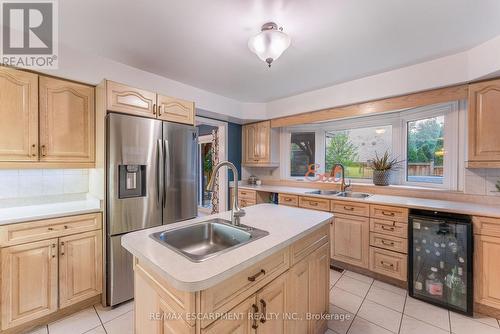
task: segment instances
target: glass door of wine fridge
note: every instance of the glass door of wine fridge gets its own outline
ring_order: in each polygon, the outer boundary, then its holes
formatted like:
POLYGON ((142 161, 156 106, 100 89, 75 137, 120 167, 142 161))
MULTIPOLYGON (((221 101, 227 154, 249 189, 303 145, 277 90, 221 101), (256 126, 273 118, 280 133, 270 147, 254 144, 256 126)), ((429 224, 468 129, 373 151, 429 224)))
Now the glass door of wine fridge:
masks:
POLYGON ((420 210, 412 210, 409 217, 408 284, 410 296, 463 314, 472 315, 473 309, 473 285, 472 272, 473 268, 472 224, 469 216, 420 210))

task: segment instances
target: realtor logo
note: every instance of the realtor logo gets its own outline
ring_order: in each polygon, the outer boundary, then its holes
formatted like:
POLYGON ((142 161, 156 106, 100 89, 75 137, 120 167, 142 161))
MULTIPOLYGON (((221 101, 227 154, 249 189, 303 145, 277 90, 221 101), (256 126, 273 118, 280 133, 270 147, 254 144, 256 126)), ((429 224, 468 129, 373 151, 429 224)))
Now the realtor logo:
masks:
POLYGON ((2 30, 1 35, 2 39, 1 46, 1 63, 5 65, 28 68, 38 68, 53 69, 57 68, 58 36, 57 13, 57 4, 56 0, 34 0, 28 1, 10 0, 0 0, 1 10, 2 30))

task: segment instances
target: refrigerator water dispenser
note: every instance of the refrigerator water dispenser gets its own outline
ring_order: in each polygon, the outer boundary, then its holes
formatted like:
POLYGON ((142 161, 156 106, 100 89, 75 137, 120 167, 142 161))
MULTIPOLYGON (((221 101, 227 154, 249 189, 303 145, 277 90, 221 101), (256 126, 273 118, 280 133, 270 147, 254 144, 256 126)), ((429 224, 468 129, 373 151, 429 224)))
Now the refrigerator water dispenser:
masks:
POLYGON ((122 199, 128 198, 141 197, 146 196, 146 165, 119 165, 119 198, 122 199))

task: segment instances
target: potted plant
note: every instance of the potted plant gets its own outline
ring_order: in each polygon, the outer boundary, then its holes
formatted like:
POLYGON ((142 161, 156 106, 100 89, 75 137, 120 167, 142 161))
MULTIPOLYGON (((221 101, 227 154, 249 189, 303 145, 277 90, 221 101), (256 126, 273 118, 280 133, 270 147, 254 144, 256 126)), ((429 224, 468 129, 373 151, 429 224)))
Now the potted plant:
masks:
POLYGON ((392 177, 392 172, 400 168, 403 161, 396 158, 390 155, 387 150, 382 156, 378 156, 377 152, 375 152, 375 158, 368 161, 368 167, 373 170, 373 184, 381 186, 385 186, 389 185, 392 177))

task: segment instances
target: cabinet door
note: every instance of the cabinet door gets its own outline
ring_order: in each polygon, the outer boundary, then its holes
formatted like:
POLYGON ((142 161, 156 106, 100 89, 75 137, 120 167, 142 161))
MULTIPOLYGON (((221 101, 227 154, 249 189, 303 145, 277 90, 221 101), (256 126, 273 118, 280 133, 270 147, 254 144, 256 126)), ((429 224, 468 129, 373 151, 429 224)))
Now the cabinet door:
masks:
POLYGON ((1 304, 1 329, 5 329, 16 326, 49 314, 57 310, 58 261, 57 254, 57 238, 4 248, 1 251, 2 270, 1 275, 1 289, 2 293, 1 304))
POLYGON ((469 141, 468 150, 468 160, 472 162, 477 161, 495 161, 500 163, 500 133, 498 127, 500 123, 500 80, 493 80, 469 85, 469 101, 468 124, 469 141))
POLYGON ((59 270, 60 294, 60 308, 65 307, 99 294, 102 292, 102 232, 100 230, 63 237, 59 239, 60 266, 59 270))
POLYGON ((350 216, 341 214, 336 214, 334 220, 333 244, 332 248, 333 252, 333 259, 337 260, 365 268, 368 268, 369 252, 369 218, 365 217, 350 216))
POLYGON ((279 277, 266 286, 259 292, 257 294, 257 302, 261 316, 258 324, 257 333, 261 334, 265 334, 288 333, 287 326, 289 322, 285 320, 287 288, 287 282, 288 276, 285 274, 279 277))
POLYGON ((184 100, 160 95, 157 96, 158 110, 158 118, 163 120, 194 125, 194 120, 195 112, 194 103, 189 101, 184 100))
POLYGON ((261 122, 256 124, 256 137, 255 141, 257 145, 257 158, 259 163, 268 162, 270 161, 270 132, 271 130, 270 125, 270 121, 261 122))
MULTIPOLYGON (((324 244, 310 255, 309 262, 309 280, 311 283, 309 286, 309 312, 313 315, 317 316, 327 314, 329 310, 329 264, 330 260, 329 251, 329 244, 324 244)), ((327 325, 325 320, 312 319, 310 322, 310 333, 325 333, 327 325)))
POLYGON ((310 300, 309 296, 310 292, 309 288, 311 276, 309 273, 309 262, 307 257, 292 267, 288 273, 289 279, 287 301, 287 311, 291 314, 296 314, 293 318, 288 320, 288 333, 293 334, 300 334, 307 333, 309 329, 309 323, 306 319, 306 313, 309 312, 309 304, 310 300))
POLYGON ((500 238, 480 235, 475 235, 475 250, 474 254, 475 258, 475 270, 474 274, 475 278, 475 296, 476 302, 488 306, 495 308, 500 308, 500 282, 498 278, 500 277, 500 267, 499 263, 500 255, 500 238))
POLYGON ((107 110, 112 111, 119 112, 141 116, 156 118, 156 94, 152 92, 147 91, 131 87, 111 81, 107 81, 107 110))
POLYGON ((94 87, 47 77, 40 77, 40 148, 40 160, 50 162, 75 162, 88 163, 94 161, 95 141, 95 120, 94 87))
POLYGON ((257 129, 255 124, 243 125, 243 136, 244 136, 243 140, 244 144, 243 155, 243 162, 247 164, 256 163, 258 160, 257 148, 257 144, 255 140, 257 136, 256 133, 257 129))
MULTIPOLYGON (((255 299, 255 295, 253 295, 231 310, 230 313, 236 317, 234 318, 228 317, 224 319, 220 319, 214 322, 209 326, 204 329, 200 329, 202 334, 218 334, 222 333, 243 334, 255 334, 257 326, 257 307, 255 299)), ((278 333, 284 333, 283 331, 278 333)))
POLYGON ((38 161, 38 76, 27 72, 19 71, 4 67, 0 67, 0 161, 38 161))

